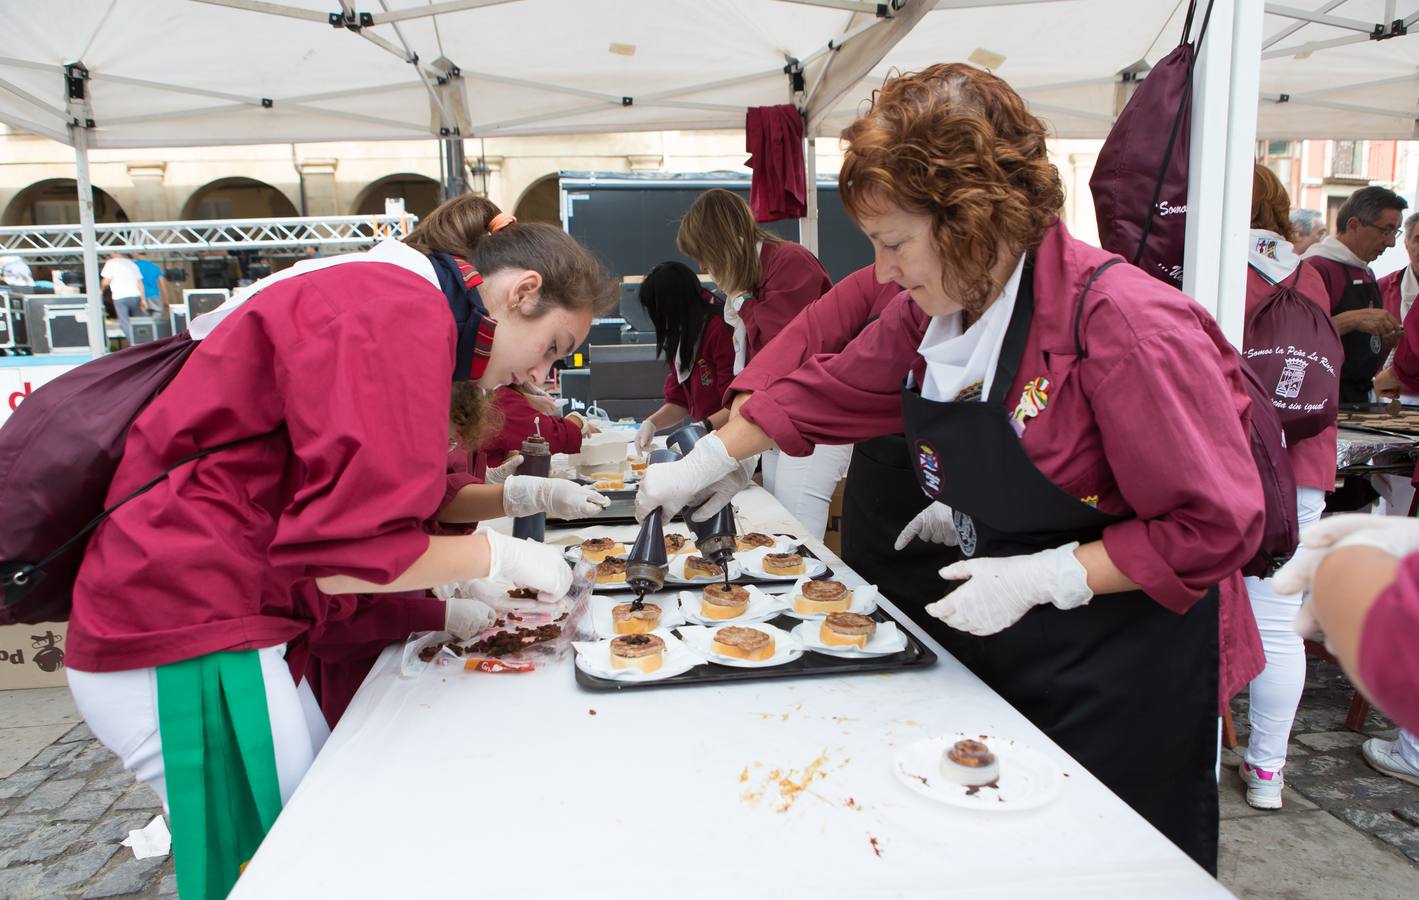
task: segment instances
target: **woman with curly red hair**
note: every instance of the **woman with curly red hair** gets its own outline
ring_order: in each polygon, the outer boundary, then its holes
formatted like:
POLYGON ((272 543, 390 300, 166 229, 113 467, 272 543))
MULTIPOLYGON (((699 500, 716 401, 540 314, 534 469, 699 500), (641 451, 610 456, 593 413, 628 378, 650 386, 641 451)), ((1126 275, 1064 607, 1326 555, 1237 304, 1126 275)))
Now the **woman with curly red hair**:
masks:
POLYGON ((1250 408, 1236 354, 1202 306, 1123 261, 1070 236, 1059 217, 1064 192, 1047 156, 1045 128, 1008 84, 981 69, 953 63, 890 79, 843 136, 847 146, 840 182, 845 205, 874 245, 877 276, 906 288, 842 353, 815 356, 793 372, 754 392, 731 421, 678 462, 650 467, 641 485, 638 508, 714 510, 707 499, 742 477, 735 461, 772 446, 801 455, 817 444, 856 441, 905 429, 919 482, 933 501, 927 535, 957 545, 965 559, 940 570, 950 592, 932 604, 903 608, 960 660, 1199 863, 1216 871, 1218 704, 1260 670, 1260 645, 1244 596, 1217 591, 1255 553, 1265 510, 1244 427, 1250 408))

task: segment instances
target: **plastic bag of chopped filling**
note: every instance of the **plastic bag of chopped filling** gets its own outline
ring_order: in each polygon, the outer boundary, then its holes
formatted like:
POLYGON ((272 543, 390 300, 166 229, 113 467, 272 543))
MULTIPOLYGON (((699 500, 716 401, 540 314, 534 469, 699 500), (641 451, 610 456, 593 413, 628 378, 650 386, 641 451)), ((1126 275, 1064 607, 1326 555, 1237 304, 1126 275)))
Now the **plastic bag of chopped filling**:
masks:
MULTIPOLYGON (((501 609, 493 627, 468 640, 462 640, 447 632, 421 632, 412 634, 404 646, 401 661, 401 674, 407 677, 417 676, 433 668, 498 673, 526 672, 561 658, 574 642, 594 638, 589 608, 595 564, 582 560, 574 567, 572 587, 566 596, 551 604, 537 602, 534 598, 524 598, 525 606, 501 609)), ((487 582, 463 582, 445 596, 470 596, 462 592, 474 585, 471 596, 487 601, 487 582)), ((503 584, 497 588, 506 592, 508 588, 503 584)))

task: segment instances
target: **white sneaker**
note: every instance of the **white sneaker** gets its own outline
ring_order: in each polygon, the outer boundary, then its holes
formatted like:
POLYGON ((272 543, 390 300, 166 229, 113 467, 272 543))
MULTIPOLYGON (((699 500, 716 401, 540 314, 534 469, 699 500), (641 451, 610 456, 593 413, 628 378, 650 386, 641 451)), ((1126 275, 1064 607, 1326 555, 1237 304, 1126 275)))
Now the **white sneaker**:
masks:
POLYGON ((1365 761, 1373 768, 1381 773, 1419 786, 1419 770, 1405 760, 1400 752, 1397 740, 1389 741, 1373 738, 1364 742, 1361 749, 1365 761))
POLYGON ((1246 787, 1246 801, 1252 808, 1271 810, 1282 808, 1282 791, 1284 787, 1284 776, 1280 770, 1274 772, 1252 767, 1244 761, 1239 768, 1239 773, 1246 787))

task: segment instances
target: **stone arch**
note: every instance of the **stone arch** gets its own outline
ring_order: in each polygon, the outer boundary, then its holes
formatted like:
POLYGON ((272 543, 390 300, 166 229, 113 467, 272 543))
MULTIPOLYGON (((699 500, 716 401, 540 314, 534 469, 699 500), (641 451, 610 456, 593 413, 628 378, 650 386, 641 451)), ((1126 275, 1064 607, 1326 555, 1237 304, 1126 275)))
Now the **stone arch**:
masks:
POLYGON ((417 173, 396 173, 378 179, 361 190, 351 210, 353 215, 379 215, 385 212, 385 198, 400 198, 404 200, 406 212, 421 217, 425 216, 439 204, 441 197, 441 186, 435 179, 417 173))
POLYGON ((514 214, 520 222, 539 222, 561 227, 559 179, 559 174, 554 172, 536 179, 524 190, 514 207, 514 214))
MULTIPOLYGON (((26 187, 13 197, 0 216, 0 225, 24 227, 79 224, 79 210, 78 189, 76 179, 54 178, 36 182, 26 187)), ((96 223, 129 222, 129 216, 120 204, 106 191, 96 187, 93 191, 96 223)))
POLYGON ((261 219, 295 217, 299 214, 294 203, 279 189, 261 180, 238 176, 218 179, 202 186, 192 193, 183 205, 181 220, 261 219))

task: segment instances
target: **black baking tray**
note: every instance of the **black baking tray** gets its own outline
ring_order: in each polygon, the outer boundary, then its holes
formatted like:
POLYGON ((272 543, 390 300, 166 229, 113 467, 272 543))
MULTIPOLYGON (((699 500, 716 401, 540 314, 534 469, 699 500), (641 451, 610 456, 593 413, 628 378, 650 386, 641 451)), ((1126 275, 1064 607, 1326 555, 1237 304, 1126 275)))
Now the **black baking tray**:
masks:
MULTIPOLYGON (((894 622, 907 639, 907 649, 891 655, 853 659, 830 656, 807 649, 797 660, 769 668, 742 668, 709 662, 669 678, 649 681, 629 682, 617 681, 590 675, 573 666, 576 682, 584 688, 597 691, 605 691, 766 680, 780 678, 799 678, 813 676, 879 672, 929 667, 936 664, 939 657, 897 619, 879 607, 871 616, 879 622, 894 622)), ((783 614, 765 623, 788 631, 802 621, 783 614)), ((734 583, 763 585, 767 582, 750 578, 739 578, 734 583)), ((797 552, 818 559, 809 548, 801 546, 797 552)), ((834 572, 830 567, 816 579, 830 578, 834 572)))
MULTIPOLYGON (((670 678, 633 682, 617 681, 590 675, 573 665, 576 682, 584 688, 596 691, 613 691, 704 684, 714 684, 816 676, 882 672, 930 667, 936 664, 938 657, 897 619, 880 608, 871 615, 879 622, 894 621, 907 640, 907 648, 899 653, 884 656, 853 659, 830 656, 807 649, 798 659, 782 665, 766 668, 748 668, 728 666, 709 662, 670 678)), ((765 623, 787 630, 799 624, 800 620, 785 616, 779 616, 765 623)))

